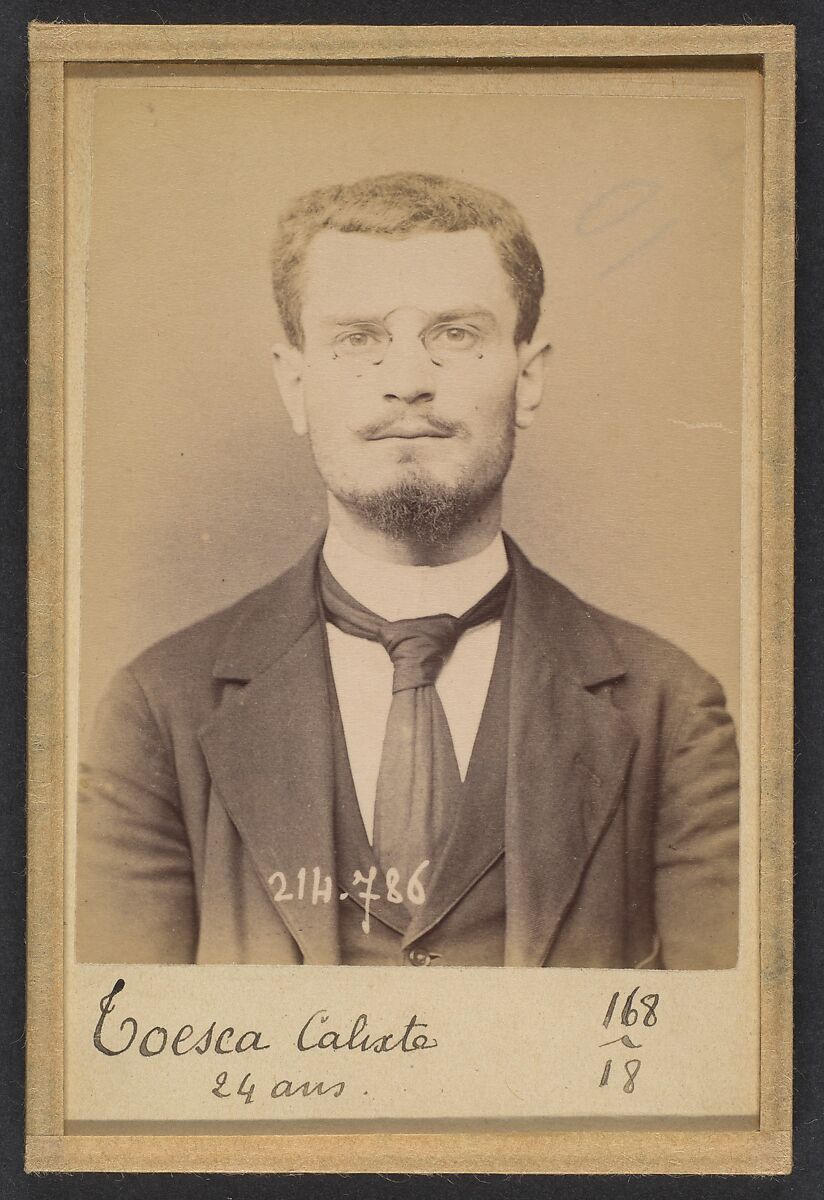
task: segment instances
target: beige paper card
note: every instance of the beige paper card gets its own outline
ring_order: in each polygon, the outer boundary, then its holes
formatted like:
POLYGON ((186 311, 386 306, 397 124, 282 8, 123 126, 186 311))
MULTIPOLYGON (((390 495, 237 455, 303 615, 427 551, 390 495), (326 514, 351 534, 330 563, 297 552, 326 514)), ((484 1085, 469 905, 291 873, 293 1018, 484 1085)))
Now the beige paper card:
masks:
POLYGON ((32 30, 32 456, 28 1166, 34 1170, 782 1173, 790 1168, 792 272, 793 33, 785 28, 573 29, 35 26, 32 30))

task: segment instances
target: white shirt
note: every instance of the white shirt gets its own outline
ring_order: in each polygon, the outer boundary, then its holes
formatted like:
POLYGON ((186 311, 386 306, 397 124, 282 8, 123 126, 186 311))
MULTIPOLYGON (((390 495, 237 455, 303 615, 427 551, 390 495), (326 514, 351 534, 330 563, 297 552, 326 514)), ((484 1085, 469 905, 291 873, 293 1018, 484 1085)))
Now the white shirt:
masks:
MULTIPOLYGON (((374 559, 351 547, 331 525, 324 541, 323 557, 330 572, 345 591, 381 618, 392 621, 445 613, 459 617, 481 599, 508 571, 508 561, 500 533, 482 552, 462 561, 432 567, 396 564, 374 559)), ((368 837, 372 840, 376 788, 386 724, 392 698, 393 664, 382 644, 344 633, 328 622, 326 626, 333 674, 356 795, 368 837)), ((501 623, 499 618, 463 632, 435 683, 450 729, 461 778, 465 779, 494 667, 501 623)))

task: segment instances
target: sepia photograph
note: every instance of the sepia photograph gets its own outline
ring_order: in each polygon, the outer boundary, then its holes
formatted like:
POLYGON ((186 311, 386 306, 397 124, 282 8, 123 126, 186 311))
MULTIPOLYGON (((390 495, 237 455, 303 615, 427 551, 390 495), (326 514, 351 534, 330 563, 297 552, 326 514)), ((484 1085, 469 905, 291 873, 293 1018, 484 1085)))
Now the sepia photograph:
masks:
POLYGON ((276 578, 149 646, 119 670, 100 702, 82 753, 78 812, 77 952, 79 961, 708 968, 735 966, 738 929, 738 773, 735 728, 714 670, 734 674, 738 659, 740 348, 744 107, 725 100, 635 102, 627 113, 601 97, 382 94, 349 90, 320 91, 293 116, 293 93, 236 90, 164 87, 96 90, 95 187, 90 210, 80 669, 81 704, 117 650, 257 575, 276 578), (525 161, 516 135, 541 100, 549 145, 525 161), (512 521, 503 518, 513 457, 534 436, 531 478, 512 481, 512 521), (556 556, 563 575, 594 581, 597 602, 551 574, 556 556), (513 196, 528 204, 543 255, 513 196), (273 296, 252 301, 268 268, 273 296), (207 201, 185 181, 209 176, 207 201), (513 525, 536 550, 533 560, 518 543, 513 525))
POLYGON ((411 1133, 444 1119, 509 1122, 513 1131, 564 1120, 609 1128, 697 1127, 758 1136, 761 1039, 763 771, 772 751, 762 737, 762 466, 765 75, 753 60, 474 64, 362 61, 331 34, 329 61, 232 61, 230 34, 200 61, 155 62, 116 48, 64 62, 65 250, 65 762, 59 855, 65 896, 63 1131, 87 1145, 109 1134, 201 1133, 301 1134, 295 1122, 398 1120, 411 1133), (539 1053, 529 1032, 561 1012, 539 1053), (712 1012, 712 1048, 700 1050, 712 1012))

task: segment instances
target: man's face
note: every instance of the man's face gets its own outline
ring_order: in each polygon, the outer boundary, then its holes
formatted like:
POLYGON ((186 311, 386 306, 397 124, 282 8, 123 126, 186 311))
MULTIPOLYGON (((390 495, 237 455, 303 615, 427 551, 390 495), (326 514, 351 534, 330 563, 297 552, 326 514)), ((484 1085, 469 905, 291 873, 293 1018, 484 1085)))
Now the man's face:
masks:
POLYGON ((482 230, 451 233, 420 233, 399 241, 366 234, 323 231, 310 243, 303 275, 303 353, 283 347, 276 350, 280 387, 297 432, 308 432, 317 467, 328 490, 344 504, 366 515, 387 495, 460 497, 459 506, 470 515, 473 498, 479 502, 498 491, 511 461, 518 408, 517 395, 525 367, 539 352, 513 343, 517 308, 491 238, 482 230))

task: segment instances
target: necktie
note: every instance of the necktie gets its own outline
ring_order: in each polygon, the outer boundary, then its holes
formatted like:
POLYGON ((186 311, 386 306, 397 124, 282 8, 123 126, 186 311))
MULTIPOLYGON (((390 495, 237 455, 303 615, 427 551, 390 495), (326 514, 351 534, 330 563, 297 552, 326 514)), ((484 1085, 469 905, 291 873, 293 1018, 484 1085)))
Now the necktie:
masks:
POLYGON ((363 606, 341 588, 320 558, 320 586, 327 619, 343 632, 382 643, 394 664, 393 695, 385 731, 376 792, 373 850, 384 872, 393 867, 399 874, 398 888, 405 896, 411 876, 426 880, 422 864, 428 861, 431 869, 446 840, 461 793, 461 779, 447 720, 434 684, 443 665, 463 631, 501 616, 510 582, 508 573, 489 593, 459 618, 446 614, 389 622, 363 606))

